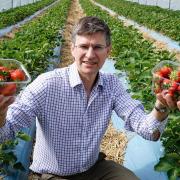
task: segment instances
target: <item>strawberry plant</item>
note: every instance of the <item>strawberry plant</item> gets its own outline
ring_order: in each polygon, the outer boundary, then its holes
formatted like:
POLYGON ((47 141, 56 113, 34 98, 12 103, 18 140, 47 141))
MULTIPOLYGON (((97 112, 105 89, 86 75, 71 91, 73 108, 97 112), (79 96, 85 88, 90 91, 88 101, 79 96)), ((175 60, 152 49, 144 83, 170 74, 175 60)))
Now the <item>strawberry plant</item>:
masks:
POLYGON ((174 40, 180 42, 180 30, 179 32, 180 26, 179 20, 180 18, 180 11, 175 11, 161 8, 157 6, 148 6, 137 3, 124 0, 118 1, 120 0, 110 0, 112 1, 106 0, 96 0, 96 2, 100 3, 105 6, 108 7, 116 12, 120 15, 124 16, 137 22, 151 29, 153 29, 168 36, 174 40))
POLYGON ((18 161, 15 153, 13 152, 15 148, 18 144, 19 143, 19 139, 26 141, 30 141, 31 139, 28 135, 22 132, 18 132, 16 135, 16 140, 8 140, 0 144, 0 177, 1 175, 5 176, 9 174, 13 169, 20 170, 25 170, 21 162, 18 161))
POLYGON ((42 0, 35 3, 26 5, 19 7, 15 7, 17 8, 10 9, 4 12, 0 12, 0 28, 3 28, 14 24, 22 20, 26 17, 33 14, 34 13, 40 9, 41 9, 46 6, 54 2, 56 0, 42 0))
POLYGON ((176 180, 178 176, 179 178, 180 176, 180 145, 179 147, 180 141, 180 127, 179 114, 171 114, 170 116, 170 120, 168 126, 163 134, 162 138, 161 138, 163 143, 164 149, 165 150, 164 157, 161 157, 159 162, 154 167, 156 171, 162 171, 167 172, 167 174, 170 180, 176 180))
POLYGON ((62 36, 59 36, 59 29, 63 29, 67 14, 70 3, 70 0, 61 0, 54 6, 47 10, 41 16, 26 24, 20 29, 20 31, 15 34, 15 38, 7 40, 0 41, 0 57, 7 59, 7 58, 19 60, 22 64, 24 64, 33 79, 36 77, 46 69, 49 63, 48 58, 53 55, 53 50, 56 45, 62 41, 62 36))

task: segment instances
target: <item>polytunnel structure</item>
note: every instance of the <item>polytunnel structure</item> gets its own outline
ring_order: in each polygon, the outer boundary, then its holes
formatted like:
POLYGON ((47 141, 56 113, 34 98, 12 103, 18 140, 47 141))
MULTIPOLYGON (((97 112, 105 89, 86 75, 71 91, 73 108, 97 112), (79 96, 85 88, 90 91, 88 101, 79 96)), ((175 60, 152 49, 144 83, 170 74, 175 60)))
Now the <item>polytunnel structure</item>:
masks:
MULTIPOLYGON (((104 64, 99 71, 106 74, 112 74, 116 76, 132 98, 141 101, 147 114, 154 108, 156 94, 165 92, 169 94, 176 103, 180 100, 180 4, 179 0, 113 0, 109 1, 105 0, 0 0, 0 117, 0 179, 11 180, 33 180, 34 174, 30 169, 33 159, 34 146, 39 135, 35 131, 42 125, 36 115, 30 123, 21 122, 24 126, 19 133, 14 131, 18 127, 18 123, 11 127, 10 123, 12 119, 5 123, 3 117, 1 96, 8 98, 10 96, 15 96, 15 103, 21 99, 29 84, 44 73, 66 67, 73 63, 71 37, 74 26, 81 17, 88 16, 95 16, 107 23, 111 30, 112 45, 110 54, 106 59, 104 64), (161 68, 168 68, 168 74, 164 75, 161 68), (15 71, 21 74, 17 79, 15 71), (163 62, 171 62, 163 67, 163 62), (10 131, 6 128, 10 126, 10 131)), ((111 115, 111 120, 106 132, 101 140, 106 144, 100 147, 103 152, 107 155, 107 159, 112 159, 134 172, 137 177, 142 180, 180 180, 180 112, 177 105, 175 109, 168 112, 168 120, 164 122, 162 127, 163 131, 158 141, 152 141, 146 140, 136 133, 125 129, 124 119, 119 117, 114 110, 111 115), (125 136, 119 137, 117 133, 121 133, 125 136), (111 122, 114 129, 109 129, 111 122), (118 132, 114 135, 112 131, 118 132), (120 143, 125 143, 121 147, 120 143)), ((92 46, 94 60, 98 61, 96 46, 92 46)), ((76 46, 77 50, 88 47, 76 46)), ((81 131, 86 135, 89 131, 88 126, 86 132, 81 131)), ((95 115, 100 108, 94 110, 95 115)), ((107 46, 99 47, 104 50, 107 46)), ((94 67, 91 63, 88 68, 94 67)), ((77 140, 71 144, 81 141, 77 140)), ((90 142, 93 143, 93 136, 90 142)))

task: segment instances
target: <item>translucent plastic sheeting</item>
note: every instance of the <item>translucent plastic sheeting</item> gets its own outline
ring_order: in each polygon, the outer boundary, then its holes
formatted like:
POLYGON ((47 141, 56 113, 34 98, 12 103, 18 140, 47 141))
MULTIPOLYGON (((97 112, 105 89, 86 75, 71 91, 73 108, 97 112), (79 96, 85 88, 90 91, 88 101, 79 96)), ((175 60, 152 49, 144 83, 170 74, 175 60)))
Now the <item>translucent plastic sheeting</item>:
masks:
MULTIPOLYGON (((18 158, 18 159, 23 165, 25 169, 25 171, 20 171, 16 170, 12 171, 12 173, 8 176, 5 177, 4 180, 28 180, 29 168, 30 160, 29 156, 30 157, 32 149, 33 143, 33 138, 35 134, 35 124, 34 122, 31 128, 24 128, 23 131, 24 132, 27 134, 32 137, 32 141, 28 141, 28 142, 21 140, 19 140, 19 142, 16 148, 15 152, 18 158)), ((0 178, 1 180, 1 176, 0 178)))
POLYGON ((33 3, 38 1, 40 0, 0 0, 0 12, 3 11, 8 10, 8 9, 17 7, 22 6, 24 5, 33 3))
POLYGON ((112 15, 117 15, 118 19, 122 21, 126 22, 126 24, 131 25, 135 28, 139 30, 141 32, 145 32, 149 35, 154 39, 159 41, 167 45, 167 47, 169 50, 173 50, 178 51, 180 52, 180 46, 179 42, 175 41, 164 35, 153 30, 151 30, 141 25, 140 25, 134 21, 129 19, 127 19, 123 16, 120 16, 110 9, 100 4, 93 1, 91 1, 95 4, 112 15))
POLYGON ((55 47, 53 52, 53 56, 52 57, 48 59, 49 63, 49 65, 47 69, 47 71, 50 71, 58 67, 59 63, 60 59, 59 61, 60 57, 60 55, 61 43, 60 45, 55 47))
POLYGON ((180 10, 180 1, 178 0, 127 0, 133 2, 138 2, 139 4, 150 5, 157 6, 168 9, 168 8, 172 10, 180 10))
MULTIPOLYGON (((114 112, 112 115, 112 119, 114 127, 118 130, 124 131, 127 135, 128 141, 127 149, 126 150, 124 162, 124 166, 131 170, 142 180, 168 180, 166 173, 162 173, 154 171, 154 166, 157 162, 158 164, 159 159, 163 154, 163 148, 160 141, 154 142, 149 141, 144 139, 135 133, 133 132, 126 131, 124 128, 124 121, 120 118, 114 112)), ((123 72, 121 77, 120 73, 115 69, 114 65, 114 61, 107 59, 101 71, 114 74, 119 74, 119 79, 123 84, 125 88, 128 88, 128 84, 125 77, 124 73, 123 72)))
POLYGON ((0 37, 6 36, 4 35, 10 32, 15 28, 18 28, 22 25, 31 20, 35 17, 37 16, 44 11, 52 6, 58 2, 60 1, 58 0, 57 1, 48 6, 47 6, 44 8, 38 11, 32 15, 28 17, 27 17, 22 21, 18 22, 17 24, 6 27, 7 28, 0 29, 0 37))

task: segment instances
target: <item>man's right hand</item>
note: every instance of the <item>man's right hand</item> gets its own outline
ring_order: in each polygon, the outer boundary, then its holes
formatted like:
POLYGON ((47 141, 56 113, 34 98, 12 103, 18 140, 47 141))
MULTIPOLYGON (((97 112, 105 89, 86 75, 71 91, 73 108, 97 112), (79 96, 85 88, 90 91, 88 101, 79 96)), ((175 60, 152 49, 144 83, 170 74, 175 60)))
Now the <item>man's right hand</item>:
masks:
POLYGON ((0 127, 4 126, 7 112, 8 108, 8 106, 14 102, 15 98, 15 97, 12 96, 8 97, 1 95, 0 96, 0 127))

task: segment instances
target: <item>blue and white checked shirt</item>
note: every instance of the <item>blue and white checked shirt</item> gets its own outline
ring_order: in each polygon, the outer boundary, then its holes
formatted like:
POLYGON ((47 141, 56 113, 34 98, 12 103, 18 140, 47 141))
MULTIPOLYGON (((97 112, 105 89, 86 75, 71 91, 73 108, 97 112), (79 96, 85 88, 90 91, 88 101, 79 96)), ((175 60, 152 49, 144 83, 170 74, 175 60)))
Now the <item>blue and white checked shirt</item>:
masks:
POLYGON ((13 103, 9 108, 7 116, 7 121, 4 127, 0 128, 0 141, 13 137, 15 132, 21 130, 22 127, 30 127, 33 121, 38 117, 36 136, 36 142, 34 150, 33 161, 32 165, 29 167, 34 171, 40 173, 50 173, 60 175, 69 175, 85 171, 91 167, 96 161, 98 157, 100 144, 104 134, 108 126, 111 115, 114 109, 118 116, 125 120, 125 126, 128 130, 135 131, 146 139, 152 139, 152 130, 160 127, 163 129, 164 125, 152 117, 144 113, 142 105, 139 101, 131 99, 130 95, 125 90, 119 80, 114 75, 101 73, 100 71, 98 80, 90 95, 89 101, 87 101, 87 97, 82 82, 80 78, 75 63, 70 66, 62 69, 54 69, 56 70, 41 75, 24 90, 20 99, 13 103))

